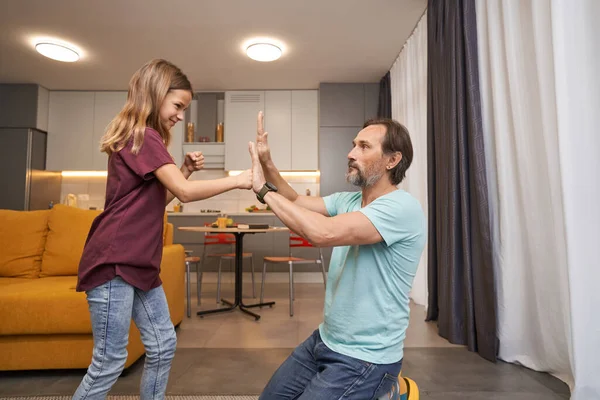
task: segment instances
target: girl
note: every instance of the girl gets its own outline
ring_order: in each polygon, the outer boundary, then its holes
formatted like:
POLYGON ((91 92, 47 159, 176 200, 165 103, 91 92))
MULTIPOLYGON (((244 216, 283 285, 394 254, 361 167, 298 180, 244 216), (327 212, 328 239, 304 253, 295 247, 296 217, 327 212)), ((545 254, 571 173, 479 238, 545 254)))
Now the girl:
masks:
POLYGON ((164 398, 171 364, 176 346, 176 337, 159 275, 163 244, 162 235, 165 207, 175 196, 182 202, 198 201, 237 188, 248 189, 252 186, 249 171, 237 176, 207 181, 187 181, 188 176, 203 166, 203 157, 197 153, 188 153, 180 171, 175 165, 167 149, 170 139, 170 129, 181 120, 192 98, 192 85, 179 68, 164 60, 152 60, 140 68, 130 80, 127 103, 110 124, 101 142, 101 150, 109 154, 105 209, 92 223, 79 265, 77 291, 85 291, 90 310, 94 342, 92 362, 74 395, 74 399, 104 399, 124 368, 126 360, 130 322, 132 318, 139 329, 146 351, 145 365, 140 388, 142 400, 164 398))

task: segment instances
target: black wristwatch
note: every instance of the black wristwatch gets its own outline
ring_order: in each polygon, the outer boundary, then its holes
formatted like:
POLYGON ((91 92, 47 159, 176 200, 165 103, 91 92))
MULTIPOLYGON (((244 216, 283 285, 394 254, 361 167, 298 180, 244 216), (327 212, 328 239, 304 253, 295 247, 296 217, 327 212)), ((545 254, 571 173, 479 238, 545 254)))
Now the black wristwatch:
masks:
POLYGON ((272 184, 269 182, 265 182, 265 183, 261 189, 256 195, 257 199, 263 204, 266 204, 264 200, 264 196, 270 191, 277 192, 277 188, 272 184))

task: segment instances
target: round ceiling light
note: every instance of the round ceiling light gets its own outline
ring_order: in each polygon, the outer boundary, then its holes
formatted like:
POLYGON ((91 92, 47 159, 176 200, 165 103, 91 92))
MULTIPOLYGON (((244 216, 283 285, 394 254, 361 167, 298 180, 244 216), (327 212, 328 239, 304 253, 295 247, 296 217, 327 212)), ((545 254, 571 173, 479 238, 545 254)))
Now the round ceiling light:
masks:
POLYGON ((80 57, 78 53, 74 50, 62 44, 53 43, 49 42, 40 42, 35 45, 35 47, 38 52, 46 57, 59 61, 66 62, 74 62, 78 61, 80 57))
POLYGON ((256 43, 247 47, 246 54, 252 59, 257 61, 266 62, 274 61, 280 58, 282 54, 281 48, 275 45, 267 43, 256 43))

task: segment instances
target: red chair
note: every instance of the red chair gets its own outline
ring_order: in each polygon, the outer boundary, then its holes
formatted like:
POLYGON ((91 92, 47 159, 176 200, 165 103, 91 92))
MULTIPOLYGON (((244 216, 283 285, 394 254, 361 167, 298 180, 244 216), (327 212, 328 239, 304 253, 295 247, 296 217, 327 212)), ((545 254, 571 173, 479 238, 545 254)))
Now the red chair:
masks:
POLYGON ((321 248, 316 248, 318 251, 319 257, 315 259, 300 258, 292 256, 292 248, 314 248, 307 240, 290 231, 289 242, 289 256, 285 257, 272 257, 270 256, 264 257, 261 288, 260 303, 264 302, 264 287, 266 276, 266 268, 268 263, 272 263, 276 264, 287 263, 289 266, 289 286, 290 308, 290 316, 293 316, 294 287, 293 282, 293 266, 297 264, 319 264, 321 267, 323 278, 324 286, 326 286, 326 275, 323 256, 321 248))
MULTIPOLYGON (((197 285, 197 301, 200 305, 201 292, 202 272, 204 269, 204 263, 207 257, 214 258, 219 258, 218 271, 218 276, 216 302, 220 304, 221 297, 220 293, 221 289, 221 280, 222 260, 229 260, 235 262, 235 237, 233 234, 223 233, 212 233, 206 232, 204 237, 203 254, 201 265, 201 270, 198 274, 197 285), (230 250, 229 252, 219 253, 207 253, 206 248, 208 246, 222 246, 224 245, 228 245, 230 250)), ((255 284, 253 254, 249 252, 243 252, 243 259, 250 258, 251 262, 252 284, 252 296, 256 298, 255 289, 255 284)), ((212 226, 208 222, 205 226, 212 226)))

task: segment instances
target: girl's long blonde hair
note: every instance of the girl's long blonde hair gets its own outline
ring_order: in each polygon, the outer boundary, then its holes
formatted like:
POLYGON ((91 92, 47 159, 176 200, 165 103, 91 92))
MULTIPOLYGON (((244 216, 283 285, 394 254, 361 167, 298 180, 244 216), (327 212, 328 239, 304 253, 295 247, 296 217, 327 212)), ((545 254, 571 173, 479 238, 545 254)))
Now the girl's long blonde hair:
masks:
POLYGON ((133 134, 133 154, 137 154, 142 146, 146 127, 154 128, 161 136, 166 146, 168 146, 171 138, 169 128, 163 125, 159 117, 160 109, 168 92, 172 90, 187 90, 193 94, 191 85, 187 77, 178 67, 163 59, 154 59, 142 66, 132 77, 129 83, 127 101, 122 109, 107 127, 100 143, 100 150, 109 155, 124 148, 133 134))

